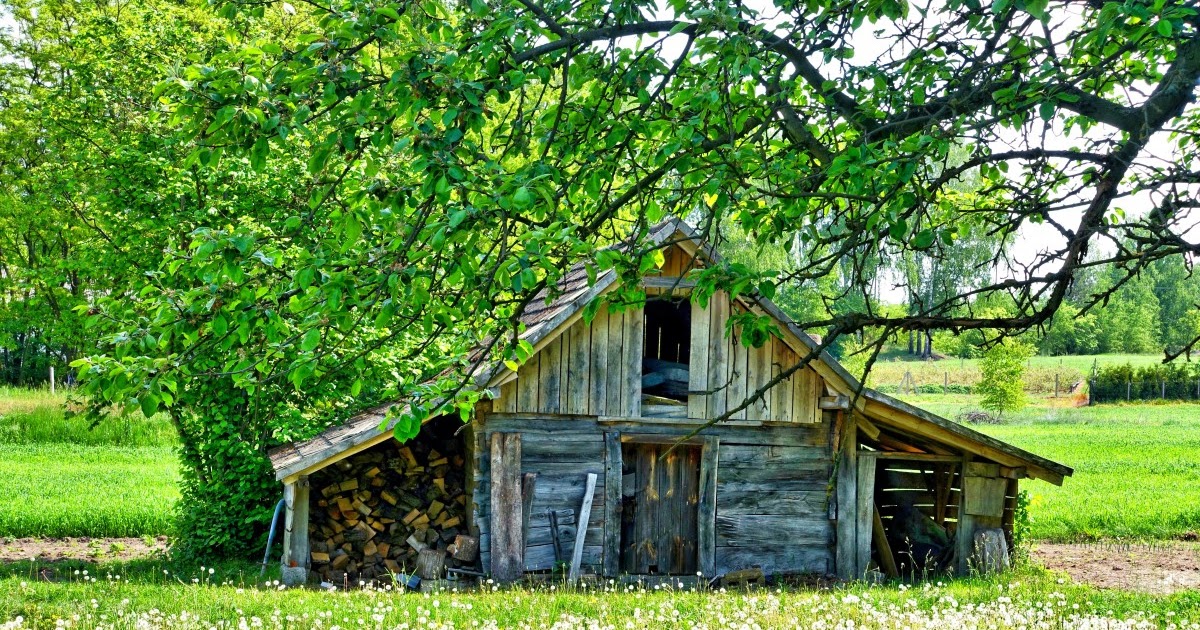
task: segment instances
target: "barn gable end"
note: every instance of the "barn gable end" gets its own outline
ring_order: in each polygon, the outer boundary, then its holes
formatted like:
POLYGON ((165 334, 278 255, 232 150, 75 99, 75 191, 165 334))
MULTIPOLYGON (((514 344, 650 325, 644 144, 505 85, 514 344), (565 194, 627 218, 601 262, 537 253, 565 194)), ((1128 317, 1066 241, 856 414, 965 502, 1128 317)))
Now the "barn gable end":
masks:
MULTIPOLYGON (((462 534, 479 545, 472 567, 500 579, 514 579, 528 571, 589 571, 606 575, 720 574, 756 566, 768 573, 834 573, 850 579, 876 569, 892 575, 914 570, 919 561, 888 544, 930 524, 937 556, 938 568, 967 571, 980 531, 1011 535, 1017 479, 1031 476, 1059 484, 1071 470, 863 387, 767 299, 716 293, 704 306, 690 301, 689 271, 717 258, 684 223, 673 220, 652 230, 652 241, 665 245, 663 265, 643 280, 648 301, 634 305, 604 305, 589 322, 582 308, 615 287, 610 273, 589 287, 581 268, 568 273, 557 299, 532 304, 522 318, 535 353, 515 371, 500 366, 480 371, 479 385, 493 396, 479 405, 465 433, 462 534), (729 318, 747 314, 770 318, 776 330, 756 347, 741 344, 742 331, 729 318)), ((280 450, 271 457, 290 498, 285 564, 329 572, 328 558, 311 555, 308 516, 328 498, 306 497, 308 477, 349 456, 385 448, 391 432, 379 429, 383 409, 361 416, 313 440, 280 450)), ((379 533, 394 545, 414 536, 431 548, 423 553, 455 558, 446 533, 392 521, 379 533)), ((370 557, 353 565, 375 571, 370 557)))

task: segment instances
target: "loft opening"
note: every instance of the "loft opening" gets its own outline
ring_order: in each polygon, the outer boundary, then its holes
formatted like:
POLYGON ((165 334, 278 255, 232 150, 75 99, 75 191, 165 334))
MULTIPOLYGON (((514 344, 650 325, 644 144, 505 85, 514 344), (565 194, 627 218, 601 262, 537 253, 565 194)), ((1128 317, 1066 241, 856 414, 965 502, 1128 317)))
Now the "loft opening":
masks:
POLYGON ((688 395, 691 339, 691 305, 687 298, 651 298, 647 299, 644 310, 644 335, 642 369, 642 389, 645 396, 664 400, 658 402, 672 401, 686 404, 688 395))

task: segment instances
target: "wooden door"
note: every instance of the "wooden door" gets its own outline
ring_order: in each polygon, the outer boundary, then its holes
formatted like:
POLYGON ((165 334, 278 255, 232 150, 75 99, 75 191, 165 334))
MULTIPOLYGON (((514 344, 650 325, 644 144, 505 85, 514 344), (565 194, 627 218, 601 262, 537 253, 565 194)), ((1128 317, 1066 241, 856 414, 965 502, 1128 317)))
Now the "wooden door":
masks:
POLYGON ((632 574, 655 574, 694 575, 698 568, 698 510, 700 495, 701 447, 694 445, 677 445, 672 451, 671 444, 628 443, 623 445, 622 521, 621 544, 622 571, 632 574))

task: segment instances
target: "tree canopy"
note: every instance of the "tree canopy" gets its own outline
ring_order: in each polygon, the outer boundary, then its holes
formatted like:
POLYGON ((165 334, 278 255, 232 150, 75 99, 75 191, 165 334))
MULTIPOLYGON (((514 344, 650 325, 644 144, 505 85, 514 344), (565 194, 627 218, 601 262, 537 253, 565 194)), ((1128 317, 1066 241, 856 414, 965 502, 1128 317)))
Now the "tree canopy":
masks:
MULTIPOLYGON (((661 258, 643 236, 664 216, 686 217, 709 243, 734 254, 695 275, 698 300, 719 289, 782 297, 800 326, 825 332, 823 344, 868 329, 876 342, 909 330, 1020 332, 1045 327, 1064 304, 1084 314, 1161 260, 1192 261, 1191 208, 1196 204, 1200 17, 1193 5, 1144 0, 871 1, 764 2, 463 0, 360 0, 196 3, 9 0, 19 31, 3 41, 0 130, 5 236, 0 262, 22 272, 0 270, 9 308, 63 294, 58 317, 78 316, 99 348, 75 362, 97 410, 117 403, 170 413, 195 452, 188 455, 194 493, 223 480, 262 473, 265 448, 312 433, 362 405, 404 399, 412 406, 397 415, 402 436, 427 412, 468 408, 482 394, 468 386, 476 359, 520 363, 531 349, 517 341, 520 310, 579 261, 594 275, 612 270, 629 283, 605 299, 621 304, 640 300, 635 277, 661 258), (881 268, 927 269, 909 309, 879 309, 881 268), (1058 239, 1028 260, 1009 259, 1010 247, 1035 223, 1058 239), (1078 281, 1100 267, 1112 272, 1082 293, 1078 281), (964 243, 975 250, 966 266, 952 262, 964 243), (976 273, 982 265, 1012 269, 1002 276, 976 273), (932 276, 934 265, 970 282, 932 276)), ((227 524, 213 527, 209 545, 244 544, 227 524)), ((1187 352, 1197 341, 1171 333, 1172 352, 1187 352)))

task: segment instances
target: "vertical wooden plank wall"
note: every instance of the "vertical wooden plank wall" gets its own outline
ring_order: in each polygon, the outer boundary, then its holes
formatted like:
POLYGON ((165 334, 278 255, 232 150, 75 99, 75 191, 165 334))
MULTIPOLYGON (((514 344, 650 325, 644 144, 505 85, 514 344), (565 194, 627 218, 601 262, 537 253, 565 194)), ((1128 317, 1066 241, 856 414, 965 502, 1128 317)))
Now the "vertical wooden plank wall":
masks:
POLYGON ((284 535, 283 546, 284 552, 282 563, 284 567, 299 567, 308 568, 310 564, 309 548, 310 544, 309 529, 310 489, 308 476, 302 476, 294 482, 286 484, 284 488, 285 512, 284 535))
POLYGON ((603 565, 603 574, 608 577, 615 577, 619 574, 620 564, 620 547, 622 512, 622 452, 619 433, 609 431, 604 434, 605 453, 604 504, 603 516, 604 520, 603 565))
POLYGON ((590 324, 579 319, 559 336, 549 342, 517 370, 516 378, 503 384, 494 408, 497 413, 536 413, 605 416, 640 416, 642 359, 643 313, 641 309, 611 313, 603 306, 590 324))
POLYGON ((874 500, 876 461, 875 455, 870 453, 858 453, 856 500, 855 515, 855 535, 856 547, 855 558, 856 576, 864 576, 870 564, 874 529, 874 500))
MULTIPOLYGON (((737 406, 783 371, 795 365, 802 358, 782 340, 774 337, 760 348, 748 348, 742 344, 737 330, 725 337, 732 306, 726 293, 718 292, 711 299, 707 313, 693 304, 691 354, 690 389, 700 393, 689 395, 689 417, 706 419, 718 416, 737 406)), ((766 394, 746 408, 733 415, 731 419, 782 422, 821 423, 819 404, 823 386, 822 380, 811 368, 805 367, 770 389, 766 394)))

